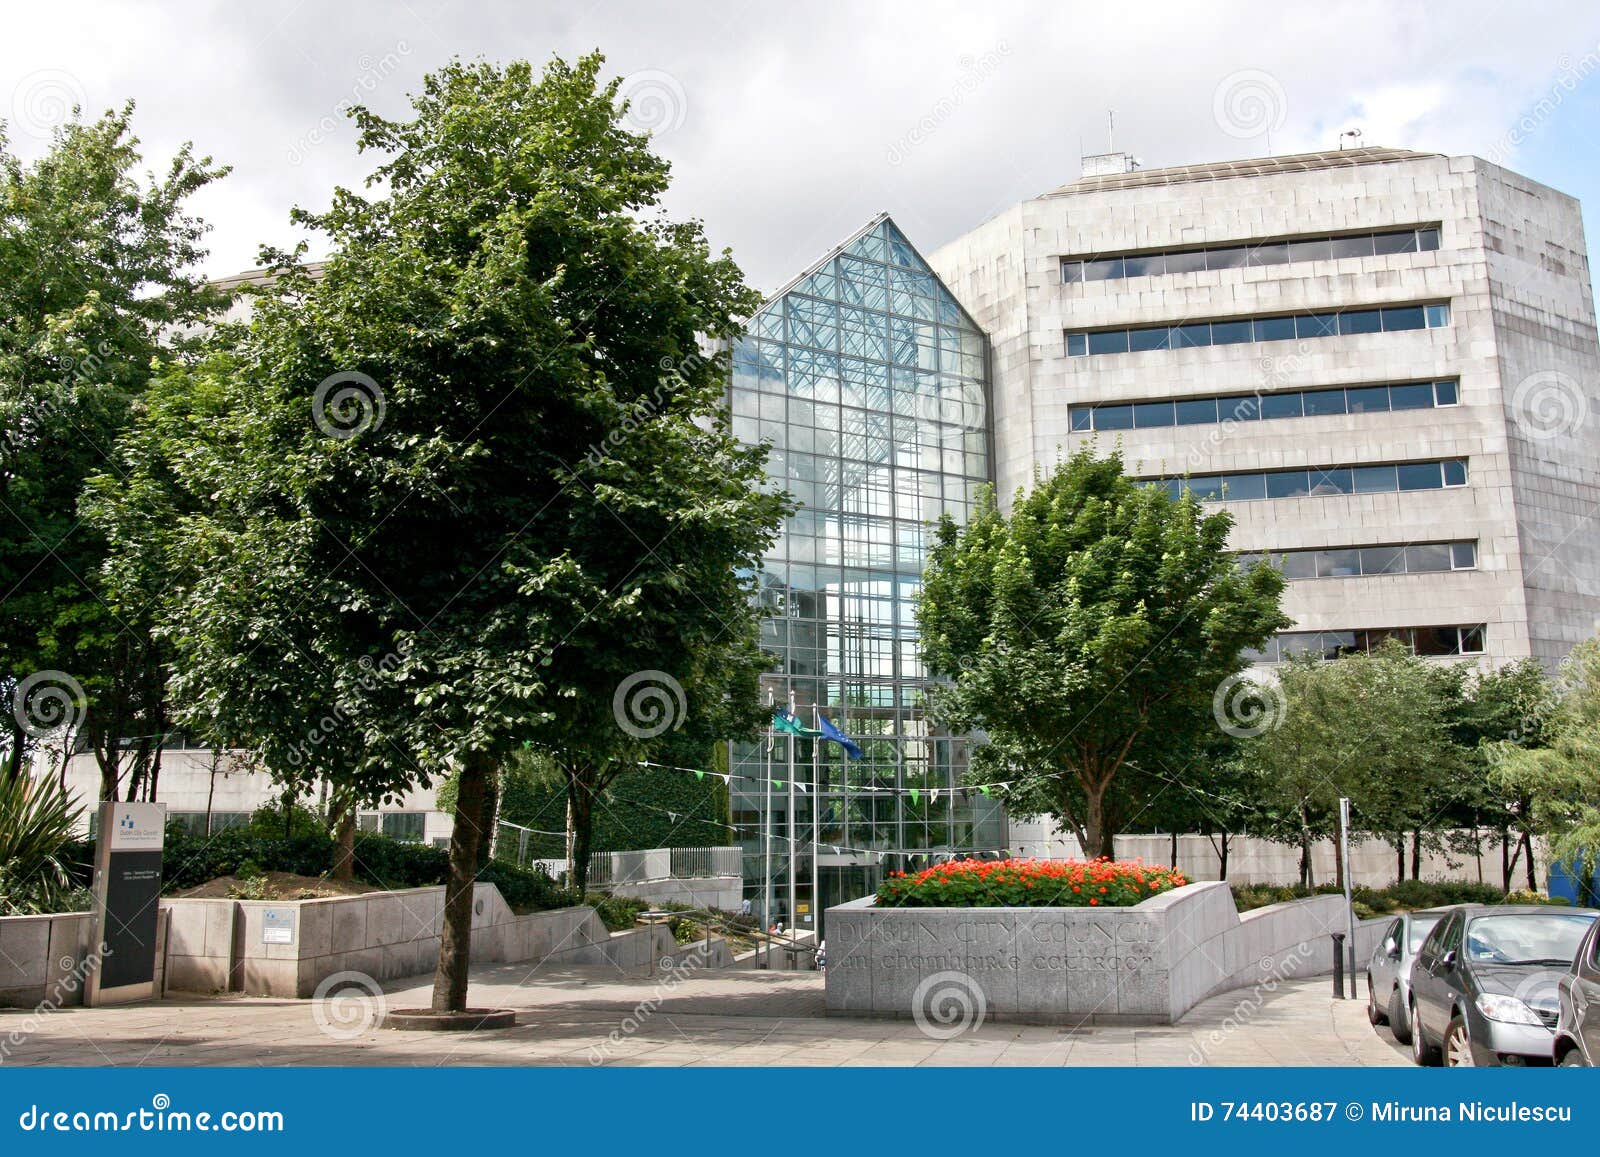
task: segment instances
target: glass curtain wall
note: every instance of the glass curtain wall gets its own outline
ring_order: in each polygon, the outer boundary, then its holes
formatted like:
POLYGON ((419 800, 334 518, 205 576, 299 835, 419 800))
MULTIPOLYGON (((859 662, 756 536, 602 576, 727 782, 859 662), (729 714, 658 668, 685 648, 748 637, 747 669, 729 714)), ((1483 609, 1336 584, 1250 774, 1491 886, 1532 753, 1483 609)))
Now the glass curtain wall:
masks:
POLYGON ((885 870, 909 868, 931 853, 996 849, 1004 843, 1004 818, 988 798, 961 790, 966 743, 930 727, 921 705, 928 679, 919 653, 914 607, 933 524, 944 511, 963 521, 990 474, 986 337, 889 219, 881 217, 764 305, 734 350, 730 401, 735 432, 742 442, 769 444, 771 485, 790 491, 801 504, 765 560, 760 578, 764 646, 773 659, 763 687, 776 707, 792 703, 802 724, 814 727, 817 707, 862 746, 865 758, 849 762, 836 744, 779 736, 731 746, 731 806, 744 857, 746 894, 756 915, 802 929, 814 927, 819 908, 870 893, 885 870))

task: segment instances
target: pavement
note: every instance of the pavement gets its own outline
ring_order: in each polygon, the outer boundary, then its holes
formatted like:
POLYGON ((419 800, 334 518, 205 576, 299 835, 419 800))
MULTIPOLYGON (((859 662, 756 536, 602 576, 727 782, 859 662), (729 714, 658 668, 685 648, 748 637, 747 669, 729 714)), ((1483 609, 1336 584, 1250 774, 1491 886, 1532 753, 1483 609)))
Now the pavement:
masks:
POLYGON ((504 964, 473 969, 471 1004, 517 1009, 516 1027, 497 1031, 444 1033, 387 1030, 377 1026, 381 1009, 427 1006, 432 975, 396 981, 374 996, 352 991, 319 1001, 177 994, 160 1001, 100 1009, 0 1010, 0 1066, 259 1066, 263 1065, 404 1066, 992 1066, 1352 1066, 1409 1064, 1409 1058, 1387 1032, 1368 1025, 1363 1000, 1334 1001, 1328 979, 1282 982, 1269 991, 1243 990, 1208 999, 1173 1026, 1067 1028, 987 1022, 940 1040, 909 1020, 878 1020, 824 1015, 823 977, 812 972, 722 970, 682 976, 579 967, 553 971, 504 964))

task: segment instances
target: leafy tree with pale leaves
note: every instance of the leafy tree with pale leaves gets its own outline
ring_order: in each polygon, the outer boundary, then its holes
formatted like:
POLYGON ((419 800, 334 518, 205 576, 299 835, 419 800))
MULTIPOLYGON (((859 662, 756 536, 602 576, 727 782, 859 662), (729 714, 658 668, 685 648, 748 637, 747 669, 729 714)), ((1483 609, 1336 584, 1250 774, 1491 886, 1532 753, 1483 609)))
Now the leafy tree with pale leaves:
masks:
POLYGON ((1000 794, 1025 811, 1051 810, 1075 830, 1090 855, 1113 855, 1116 822, 1107 805, 1124 769, 1160 760, 1177 767, 1205 746, 1218 727, 1213 702, 1220 686, 1247 666, 1245 654, 1291 622, 1278 608, 1284 577, 1265 562, 1241 571, 1226 545, 1232 516, 1126 477, 1120 451, 1103 458, 1086 446, 1016 496, 1007 514, 988 495, 963 529, 946 516, 937 530, 917 612, 929 671, 952 681, 933 698, 935 712, 956 732, 983 730, 991 741, 974 752, 975 775, 1009 782, 1000 794))

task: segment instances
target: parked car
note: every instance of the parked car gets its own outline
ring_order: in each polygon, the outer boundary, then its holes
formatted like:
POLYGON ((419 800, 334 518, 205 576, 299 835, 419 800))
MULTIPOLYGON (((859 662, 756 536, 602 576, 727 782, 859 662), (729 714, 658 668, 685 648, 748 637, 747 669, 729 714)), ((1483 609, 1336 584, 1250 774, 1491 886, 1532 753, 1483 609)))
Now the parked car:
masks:
POLYGON ((1541 906, 1502 905, 1498 906, 1463 906, 1452 911, 1426 936, 1411 970, 1410 1013, 1413 1057, 1419 1065, 1513 1065, 1553 1063, 1558 1008, 1557 983, 1571 967, 1579 946, 1600 912, 1541 906))
POLYGON ((1554 1045, 1554 1061, 1561 1066, 1588 1067, 1600 1066, 1600 920, 1591 926, 1575 957, 1571 971, 1558 982, 1559 1013, 1554 1045))
POLYGON ((1409 1044, 1411 1039, 1408 1010, 1410 997, 1410 971, 1418 950, 1428 934, 1448 912, 1447 907, 1402 913, 1391 921, 1367 965, 1368 1001, 1368 1020, 1374 1025, 1388 1023, 1398 1043, 1409 1044))

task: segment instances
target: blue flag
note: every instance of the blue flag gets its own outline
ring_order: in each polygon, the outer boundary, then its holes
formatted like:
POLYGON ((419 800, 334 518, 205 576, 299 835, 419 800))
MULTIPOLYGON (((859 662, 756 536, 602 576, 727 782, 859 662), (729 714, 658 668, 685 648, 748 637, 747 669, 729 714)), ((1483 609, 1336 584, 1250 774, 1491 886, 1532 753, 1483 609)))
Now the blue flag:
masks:
POLYGON ((863 752, 859 745, 851 739, 831 721, 819 714, 818 719, 822 737, 836 742, 843 748, 850 759, 858 760, 863 758, 863 752))

